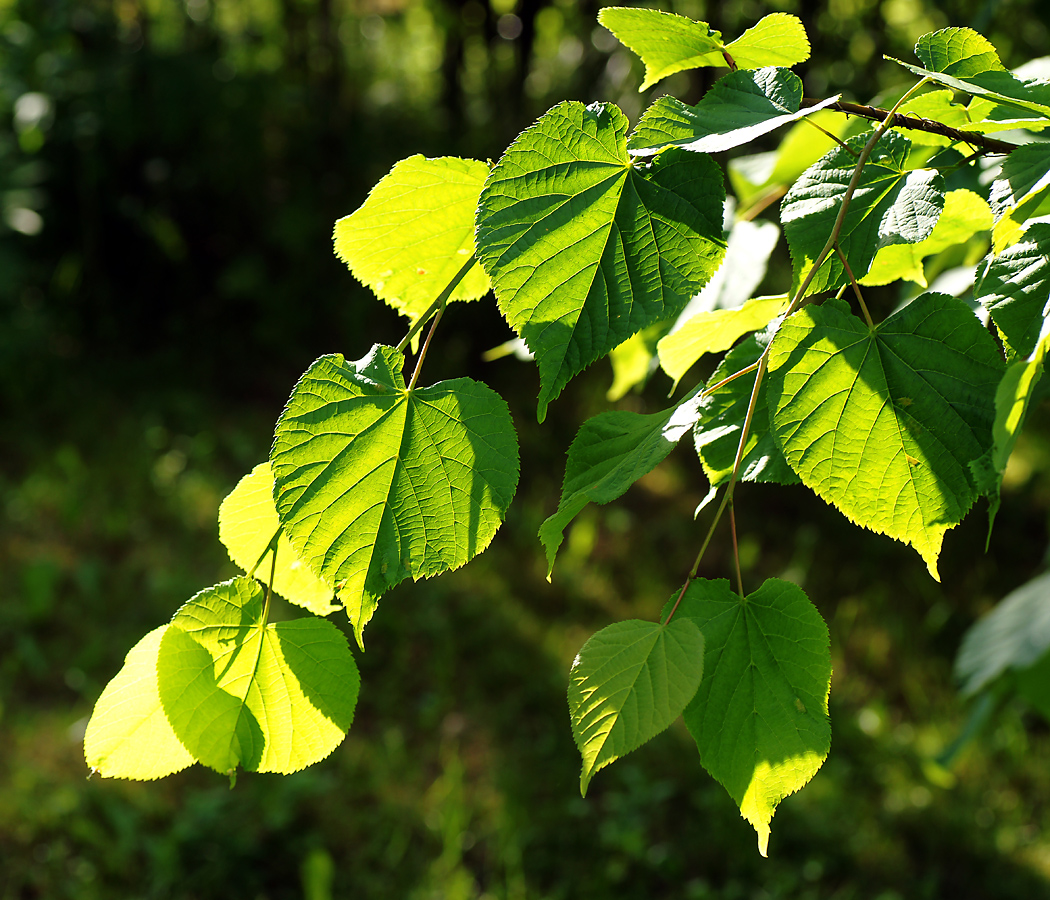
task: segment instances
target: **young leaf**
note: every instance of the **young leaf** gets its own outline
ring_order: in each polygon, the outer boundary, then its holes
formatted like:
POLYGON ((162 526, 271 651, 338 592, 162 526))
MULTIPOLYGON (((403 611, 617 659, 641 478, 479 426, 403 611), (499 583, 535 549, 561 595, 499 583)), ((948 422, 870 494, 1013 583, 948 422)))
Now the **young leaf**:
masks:
POLYGON ((610 351, 609 360, 613 370, 613 382, 606 394, 606 399, 611 402, 621 399, 634 387, 645 382, 653 370, 652 364, 657 342, 667 331, 668 325, 664 322, 651 325, 610 351))
POLYGON ((770 66, 789 67, 805 61, 810 57, 810 44, 802 22, 796 16, 784 13, 772 13, 765 16, 738 38, 727 45, 726 50, 739 69, 757 69, 770 66))
POLYGON ((1001 177, 994 180, 990 193, 990 202, 996 221, 993 231, 993 249, 997 254, 1016 241, 1024 231, 1024 222, 1029 218, 1050 212, 1050 145, 1041 143, 1025 144, 1011 153, 1003 163, 1001 177))
POLYGON ((772 345, 769 366, 769 402, 774 432, 788 462, 806 485, 856 523, 912 545, 921 554, 932 576, 937 579, 937 558, 944 533, 960 521, 977 497, 968 464, 991 447, 995 392, 1004 368, 993 339, 965 304, 947 295, 926 293, 873 329, 849 313, 848 305, 838 300, 800 310, 783 323, 772 345))
POLYGON ((465 377, 407 391, 401 369, 405 358, 393 348, 378 345, 363 359, 348 363, 340 354, 321 357, 301 376, 277 424, 271 456, 277 509, 296 553, 326 580, 339 586, 340 597, 349 609, 358 641, 380 595, 407 577, 428 577, 461 566, 487 547, 513 498, 518 478, 518 448, 507 404, 489 387, 465 377))
POLYGON ((359 673, 344 635, 329 622, 313 617, 271 624, 265 623, 264 590, 256 580, 241 576, 199 592, 176 613, 161 640, 157 663, 159 694, 166 715, 181 743, 202 763, 225 774, 239 766, 249 771, 292 773, 325 758, 342 741, 351 724, 359 690, 359 673))
MULTIPOLYGON (((223 501, 219 509, 219 535, 232 560, 247 573, 252 573, 263 582, 269 581, 273 559, 272 552, 266 548, 280 525, 273 497, 273 481, 270 464, 266 462, 256 466, 249 475, 242 478, 235 488, 223 501)), ((339 608, 332 603, 335 591, 332 586, 313 574, 297 555, 286 535, 282 533, 277 542, 277 565, 273 572, 273 590, 282 597, 320 616, 325 616, 339 608)))
POLYGON ((548 581, 566 527, 589 502, 605 504, 621 496, 633 483, 652 470, 665 458, 696 420, 699 388, 672 409, 648 415, 624 411, 603 412, 589 419, 583 424, 569 449, 561 497, 557 511, 542 524, 538 535, 545 548, 548 564, 548 581))
POLYGON ((585 795, 590 780, 598 770, 637 748, 666 729, 680 715, 697 691, 704 669, 704 637, 695 622, 681 616, 665 625, 637 620, 621 621, 605 628, 591 637, 581 649, 573 664, 568 691, 568 701, 574 737, 582 757, 581 794, 585 795))
POLYGON ((169 626, 165 625, 150 632, 130 650, 120 671, 109 683, 96 703, 84 737, 85 758, 89 767, 103 776, 143 780, 153 780, 180 771, 196 761, 177 738, 163 710, 157 684, 157 659, 162 638, 169 626))
MULTIPOLYGON (((909 138, 891 130, 881 137, 866 164, 845 217, 838 243, 857 280, 866 275, 877 252, 883 247, 903 243, 918 243, 931 235, 945 202, 942 177, 931 169, 906 170, 906 161, 911 145, 909 138)), ((787 193, 781 208, 781 219, 791 252, 794 271, 794 289, 799 287, 823 248, 833 228, 856 165, 856 157, 844 148, 835 148, 807 170, 787 193)), ((816 273, 806 294, 814 294, 850 283, 838 254, 832 254, 816 273)), ((859 153, 868 138, 863 134, 845 141, 853 153, 859 153)))
POLYGON ((799 109, 803 95, 802 81, 787 68, 770 67, 753 71, 735 70, 719 80, 694 107, 670 97, 659 97, 646 112, 628 141, 628 151, 639 156, 651 155, 668 146, 675 146, 696 152, 712 153, 727 150, 747 143, 781 126, 811 114, 837 101, 838 94, 811 107, 799 109))
MULTIPOLYGON (((898 111, 899 115, 929 119, 957 130, 966 131, 976 131, 974 125, 965 105, 954 102, 954 92, 947 90, 935 90, 909 98, 898 111)), ((915 129, 908 129, 907 134, 915 145, 948 147, 955 142, 951 137, 915 129)))
MULTIPOLYGON (((480 192, 489 170, 485 162, 449 157, 428 159, 418 155, 398 162, 387 176, 377 183, 362 206, 352 214, 337 221, 334 231, 335 254, 348 265, 354 275, 391 306, 414 321, 422 314, 474 253, 474 216, 480 192)), ((487 276, 476 264, 451 294, 449 300, 474 300, 485 294, 489 288, 487 276)))
POLYGON ((972 29, 953 27, 926 34, 920 37, 915 46, 915 54, 928 70, 962 78, 991 71, 1006 71, 994 47, 987 39, 972 29))
POLYGON ((704 678, 683 716, 696 743, 705 769, 724 786, 757 833, 760 854, 766 856, 772 816, 779 802, 805 785, 820 768, 830 749, 831 732, 828 716, 831 669, 829 631, 819 613, 799 586, 772 578, 745 599, 732 591, 727 580, 708 581, 699 578, 690 584, 671 624, 683 618, 694 621, 705 637, 704 678))
POLYGON ((709 157, 672 148, 658 155, 647 165, 631 160, 626 149, 627 118, 614 105, 565 102, 552 109, 513 143, 489 176, 478 207, 478 257, 490 275, 501 311, 535 354, 541 377, 538 417, 542 422, 548 405, 574 375, 648 325, 676 314, 712 276, 726 249, 722 229, 724 190, 720 169, 709 157))
POLYGON ((997 256, 990 258, 979 275, 974 291, 975 298, 986 308, 1012 354, 1025 358, 1034 352, 1041 333, 1050 314, 1050 223, 1034 223, 1026 233, 1022 241, 1013 245, 997 256))
POLYGON ((597 21, 616 36, 618 40, 640 57, 646 68, 645 78, 638 91, 643 91, 664 78, 679 71, 706 66, 722 66, 727 64, 721 52, 724 47, 720 32, 712 31, 708 25, 682 16, 650 9, 608 7, 599 11, 597 21))

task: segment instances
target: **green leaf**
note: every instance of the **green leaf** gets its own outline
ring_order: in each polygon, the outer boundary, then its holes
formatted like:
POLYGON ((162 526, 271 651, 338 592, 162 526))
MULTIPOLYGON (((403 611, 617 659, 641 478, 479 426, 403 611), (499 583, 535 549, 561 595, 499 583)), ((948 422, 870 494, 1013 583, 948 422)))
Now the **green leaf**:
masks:
POLYGON ((89 767, 103 776, 143 780, 153 780, 180 771, 196 761, 177 738, 163 710, 157 684, 157 659, 161 641, 169 626, 165 625, 150 632, 130 650, 120 671, 109 683, 96 703, 85 734, 84 743, 85 758, 89 767))
POLYGON ((1050 223, 1035 223, 1029 228, 1022 241, 1013 245, 997 256, 990 258, 979 275, 973 295, 989 312, 1010 352, 1021 357, 1027 357, 1035 351, 1041 333, 1050 314, 1050 223))
MULTIPOLYGON (((730 479, 739 445, 740 434, 754 388, 756 373, 750 373, 735 379, 704 398, 694 430, 694 442, 706 476, 713 488, 725 483, 730 479)), ((746 482, 790 484, 798 484, 799 478, 788 465, 770 430, 768 410, 768 380, 764 380, 760 387, 739 474, 739 480, 746 482)), ((729 352, 710 378, 712 386, 757 362, 770 338, 769 333, 750 337, 729 352)))
POLYGON ((1037 663, 1050 647, 1050 573, 1044 573, 1013 591, 990 612, 971 627, 964 636, 955 663, 955 676, 961 684, 960 692, 965 696, 975 694, 1006 671, 1025 669, 1037 663))
POLYGON ((796 16, 784 13, 770 13, 725 48, 739 69, 757 69, 770 66, 790 67, 808 59, 810 55, 810 44, 802 22, 796 16))
POLYGON ((610 351, 609 358, 613 371, 613 382, 606 394, 606 399, 611 402, 619 400, 633 388, 645 382, 653 370, 653 360, 658 339, 667 332, 668 323, 657 323, 645 329, 610 351))
POLYGON ((991 447, 995 392, 1004 368, 994 341, 965 304, 946 295, 926 293, 873 329, 849 313, 848 305, 839 300, 800 310, 783 323, 772 345, 769 366, 769 402, 774 433, 790 465, 808 487, 855 523, 913 545, 935 579, 942 535, 960 521, 977 497, 968 464, 991 447))
POLYGON ((708 25, 682 16, 651 9, 609 7, 599 10, 598 22, 613 33, 617 39, 641 58, 646 70, 645 78, 638 91, 643 91, 660 80, 676 72, 703 66, 722 66, 727 64, 721 54, 724 46, 720 32, 712 31, 708 25))
POLYGON ((719 168, 709 157, 671 148, 644 165, 630 158, 626 149, 627 118, 614 105, 565 103, 556 106, 511 145, 492 172, 481 197, 478 213, 478 256, 491 277, 501 312, 534 352, 542 380, 537 416, 542 422, 548 404, 578 372, 650 324, 675 315, 715 272, 726 248, 722 229, 724 188, 719 168))
POLYGON ((994 47, 986 38, 969 28, 951 27, 921 36, 915 46, 915 54, 928 70, 962 78, 991 71, 1006 71, 994 47))
POLYGON ((326 580, 336 585, 361 642, 364 627, 382 593, 409 577, 428 577, 461 566, 487 547, 514 496, 518 477, 518 450, 513 424, 505 402, 489 387, 465 377, 407 391, 401 369, 405 358, 393 348, 378 345, 363 359, 348 363, 340 354, 321 357, 301 376, 277 424, 271 456, 277 509, 296 553, 326 580))
POLYGON ((698 388, 674 407, 659 413, 645 415, 626 411, 612 411, 601 413, 585 421, 569 449, 561 497, 557 511, 542 524, 539 533, 548 560, 548 581, 566 527, 589 502, 605 504, 621 496, 631 485, 658 465, 692 426, 697 416, 698 388))
POLYGON ((1050 212, 1050 143, 1030 143, 1022 146, 1012 152, 1003 163, 1001 176, 994 181, 990 193, 990 202, 996 220, 993 232, 993 249, 997 254, 1016 241, 1025 230, 1024 223, 1028 218, 1050 212))
POLYGON ((621 621, 605 628, 591 637, 581 649, 573 664, 568 689, 568 700, 573 733, 582 757, 581 794, 586 795, 587 785, 596 771, 637 748, 669 727, 695 695, 704 672, 704 637, 695 623, 687 618, 679 618, 665 625, 637 620, 621 621))
MULTIPOLYGON (((389 305, 415 322, 474 253, 474 219, 478 198, 489 169, 483 162, 452 157, 429 159, 417 155, 398 162, 388 174, 374 186, 361 208, 337 221, 334 231, 335 254, 348 265, 354 275, 389 305)), ((480 267, 474 266, 451 294, 449 300, 474 300, 484 295, 490 289, 487 277, 480 267)))
MULTIPOLYGON (((838 243, 857 280, 866 275, 877 252, 887 245, 920 242, 930 236, 944 205, 943 178, 930 169, 907 170, 905 164, 912 144, 908 138, 890 130, 878 141, 863 171, 845 217, 838 243)), ((857 161, 845 148, 836 148, 808 169, 785 196, 780 213, 794 265, 794 290, 799 288, 830 236, 857 161)), ((850 282, 838 254, 833 253, 815 275, 806 295, 840 287, 850 282)), ((859 153, 868 139, 864 134, 845 141, 852 152, 859 153)))
POLYGON ((199 592, 176 613, 160 641, 157 671, 160 698, 171 726, 183 745, 202 763, 225 774, 240 766, 249 771, 292 773, 325 758, 342 741, 351 724, 359 690, 359 673, 344 635, 329 622, 313 617, 266 625, 263 589, 255 580, 241 576, 199 592))
POLYGON ((828 716, 831 669, 829 631, 819 613, 799 586, 772 578, 744 599, 732 591, 727 580, 708 581, 699 578, 690 584, 671 624, 685 617, 695 622, 705 637, 704 679, 684 714, 686 725, 696 741, 704 768, 724 786, 757 833, 760 853, 766 856, 772 816, 779 802, 805 785, 820 768, 830 749, 831 732, 828 716))
MULTIPOLYGON (((954 102, 954 92, 947 90, 935 90, 914 97, 906 101, 898 111, 899 115, 929 119, 957 130, 968 131, 976 131, 966 106, 954 102)), ((956 142, 952 138, 915 129, 908 129, 907 133, 914 145, 937 146, 947 147, 956 142)))
MULTIPOLYGON (((219 509, 219 537, 233 562, 265 583, 269 580, 274 557, 267 547, 280 525, 273 497, 273 479, 269 463, 265 462, 256 466, 223 501, 219 509)), ((335 593, 333 587, 316 576, 298 556, 283 532, 277 542, 277 565, 273 572, 273 590, 282 597, 322 617, 340 608, 332 603, 335 593)))
POLYGON ((801 80, 788 69, 771 67, 752 71, 734 71, 719 80, 694 107, 670 97, 659 97, 645 113, 628 142, 628 151, 638 155, 651 155, 668 146, 675 146, 696 152, 714 153, 740 146, 779 127, 809 115, 837 101, 837 95, 811 107, 800 109, 803 92, 801 80))
POLYGON ((991 229, 993 220, 988 203, 976 193, 965 189, 956 189, 945 194, 945 206, 930 236, 914 244, 900 244, 883 247, 876 255, 868 273, 859 283, 866 285, 884 285, 900 279, 910 280, 924 288, 928 286, 922 261, 958 244, 964 243, 979 232, 991 229))
POLYGON ((679 329, 670 333, 657 344, 657 348, 661 367, 676 385, 683 376, 703 355, 728 349, 744 334, 764 328, 787 307, 787 295, 751 299, 738 309, 721 309, 699 313, 686 321, 679 329))

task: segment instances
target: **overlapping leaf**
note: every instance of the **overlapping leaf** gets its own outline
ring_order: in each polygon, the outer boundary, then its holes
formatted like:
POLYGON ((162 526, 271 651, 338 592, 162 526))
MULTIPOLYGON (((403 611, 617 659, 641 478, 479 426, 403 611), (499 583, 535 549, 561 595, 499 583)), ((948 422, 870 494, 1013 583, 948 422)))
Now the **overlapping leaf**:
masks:
POLYGON ((1036 223, 1029 228, 1023 239, 986 263, 974 288, 974 295, 988 311, 1012 354, 1027 358, 1035 349, 1050 313, 1050 224, 1036 223))
POLYGON ((501 523, 517 487, 518 453, 513 424, 505 402, 489 387, 465 377, 407 391, 401 369, 405 358, 393 348, 378 345, 362 360, 347 362, 340 354, 321 357, 301 376, 277 425, 271 456, 277 509, 296 553, 327 581, 336 585, 351 617, 359 640, 381 594, 407 577, 428 577, 462 565, 486 548, 501 523))
POLYGON ((858 524, 911 544, 922 556, 931 574, 937 579, 937 558, 944 533, 960 521, 977 496, 968 464, 991 447, 995 392, 1002 374, 1002 363, 993 340, 966 305, 952 297, 927 293, 873 329, 850 314, 847 304, 837 300, 799 311, 783 323, 772 345, 769 366, 769 402, 774 433, 788 462, 807 486, 858 524))
MULTIPOLYGON (((910 139, 892 130, 881 137, 865 166, 843 222, 838 243, 856 279, 866 275, 877 252, 887 245, 920 242, 930 236, 944 206, 943 178, 931 169, 906 170, 910 139)), ((781 208, 781 219, 791 252, 794 271, 794 288, 798 288, 812 267, 831 234, 856 165, 856 156, 868 139, 863 134, 845 141, 851 151, 837 147, 808 169, 787 193, 781 208)), ((813 294, 850 283, 841 260, 833 253, 817 272, 806 293, 813 294)))
POLYGON ((574 375, 648 325, 676 314, 715 272, 726 248, 721 228, 724 191, 720 170, 709 157, 673 148, 660 154, 648 165, 633 162, 626 151, 627 118, 614 105, 567 103, 557 105, 513 143, 493 170, 482 193, 478 211, 478 256, 491 278, 502 313, 535 354, 541 377, 538 417, 542 421, 548 404, 574 375))
POLYGON ((794 584, 771 578, 745 599, 732 592, 727 581, 692 581, 671 623, 685 617, 695 622, 705 638, 704 676, 697 693, 684 712, 685 722, 698 747, 702 764, 727 790, 757 833, 760 852, 766 856, 772 816, 779 802, 805 785, 821 766, 829 751, 831 735, 828 712, 831 671, 830 644, 827 626, 804 592, 794 584))
POLYGON ((1032 143, 1020 147, 1012 152, 1003 163, 1001 175, 993 182, 990 194, 990 202, 996 220, 993 232, 993 248, 997 254, 1019 239, 1025 228, 1025 220, 1035 216, 1050 213, 1050 143, 1032 143))
POLYGON ((682 712, 693 698, 701 682, 704 666, 704 637, 693 620, 683 617, 664 625, 637 620, 617 622, 592 636, 581 649, 574 662, 570 676, 568 699, 573 733, 582 757, 581 793, 585 795, 590 779, 598 770, 635 749, 666 729, 682 712))
POLYGON ((272 589, 278 594, 318 615, 325 616, 339 608, 332 603, 334 595, 333 587, 311 572, 297 555, 286 535, 280 534, 276 549, 276 569, 269 544, 280 525, 273 497, 273 479, 268 462, 256 466, 223 501, 219 509, 219 535, 232 560, 246 572, 268 582, 273 567, 272 589))
MULTIPOLYGON (((398 162, 387 176, 375 185, 363 205, 353 213, 337 221, 334 232, 335 254, 348 265, 354 275, 388 304, 413 320, 419 317, 474 254, 474 219, 478 198, 489 169, 484 162, 452 157, 429 159, 417 155, 398 162)), ((480 298, 489 288, 488 278, 478 265, 473 267, 450 295, 449 300, 470 300, 480 298)))
POLYGON ((816 112, 838 100, 837 95, 812 106, 800 109, 803 94, 802 81, 787 68, 768 67, 752 71, 738 70, 720 78, 694 107, 670 97, 659 97, 645 113, 628 142, 628 150, 637 155, 651 155, 668 146, 675 146, 696 152, 714 153, 740 146, 779 127, 816 112))

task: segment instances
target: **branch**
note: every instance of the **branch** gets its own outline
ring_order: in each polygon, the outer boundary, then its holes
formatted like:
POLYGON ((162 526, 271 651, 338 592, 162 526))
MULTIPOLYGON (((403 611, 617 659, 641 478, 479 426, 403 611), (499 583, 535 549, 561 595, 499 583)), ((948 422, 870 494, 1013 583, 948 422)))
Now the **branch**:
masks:
MULTIPOLYGON (((918 130, 946 137, 952 140, 969 144, 985 153, 1010 154, 1018 145, 997 140, 980 134, 960 131, 934 120, 897 114, 892 126, 918 130)), ((882 122, 890 112, 880 108, 847 102, 835 102, 825 108, 882 122)), ((814 106, 823 101, 810 98, 804 98, 801 103, 802 108, 814 106)))

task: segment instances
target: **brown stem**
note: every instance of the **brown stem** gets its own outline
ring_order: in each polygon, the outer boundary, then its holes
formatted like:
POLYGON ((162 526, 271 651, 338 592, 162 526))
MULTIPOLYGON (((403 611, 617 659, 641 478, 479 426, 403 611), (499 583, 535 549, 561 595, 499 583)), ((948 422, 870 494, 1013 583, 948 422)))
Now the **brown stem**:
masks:
POLYGON ((836 241, 835 248, 839 258, 842 263, 849 278, 861 309, 869 328, 874 328, 874 324, 864 300, 858 283, 845 256, 837 242, 836 241))
POLYGON ((423 362, 427 354, 429 346, 445 308, 443 304, 438 309, 419 355, 411 380, 407 388, 407 392, 411 393, 415 387, 420 373, 423 362))
POLYGON ((739 555, 737 532, 735 518, 734 502, 730 499, 729 506, 730 522, 734 559, 736 571, 739 595, 743 599, 745 595, 743 587, 739 555))

